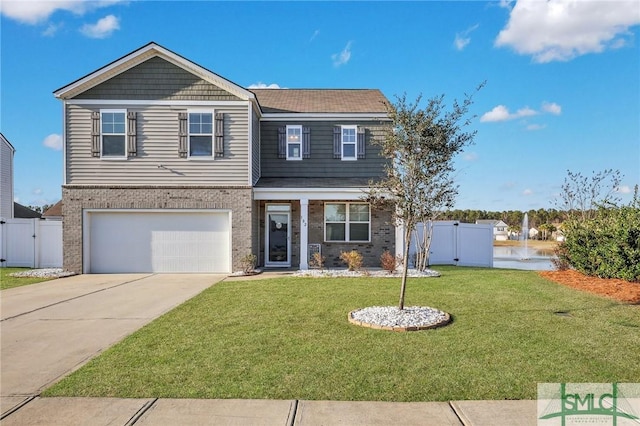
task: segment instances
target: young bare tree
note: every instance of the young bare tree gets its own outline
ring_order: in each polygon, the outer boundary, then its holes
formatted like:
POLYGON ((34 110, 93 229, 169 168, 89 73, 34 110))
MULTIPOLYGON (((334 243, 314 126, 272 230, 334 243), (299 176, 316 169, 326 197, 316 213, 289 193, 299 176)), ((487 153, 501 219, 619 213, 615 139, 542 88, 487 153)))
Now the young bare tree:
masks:
MULTIPOLYGON (((419 107, 421 95, 413 103, 409 103, 405 95, 397 98, 396 103, 387 105, 388 115, 392 123, 384 139, 380 141, 381 154, 390 160, 386 168, 386 177, 381 181, 370 185, 368 197, 372 203, 384 203, 394 206, 394 219, 402 225, 404 230, 403 269, 399 308, 404 310, 404 305, 410 245, 413 231, 418 223, 427 223, 435 219, 445 210, 452 208, 458 189, 451 175, 454 170, 453 160, 466 146, 472 143, 476 132, 464 132, 463 127, 469 126, 471 118, 465 119, 472 102, 472 96, 466 95, 462 104, 454 100, 451 110, 447 111, 443 95, 429 99, 423 109, 419 107)), ((423 257, 428 255, 431 238, 430 227, 425 226, 424 239, 418 245, 423 257)), ((420 259, 425 268, 428 264, 428 256, 420 259)))
POLYGON ((572 172, 567 169, 567 175, 561 188, 559 199, 556 199, 556 204, 561 210, 565 210, 570 216, 579 218, 582 220, 592 219, 595 215, 599 207, 604 207, 619 204, 620 198, 617 194, 623 177, 619 170, 607 169, 599 172, 593 172, 590 177, 582 175, 580 172, 572 172))

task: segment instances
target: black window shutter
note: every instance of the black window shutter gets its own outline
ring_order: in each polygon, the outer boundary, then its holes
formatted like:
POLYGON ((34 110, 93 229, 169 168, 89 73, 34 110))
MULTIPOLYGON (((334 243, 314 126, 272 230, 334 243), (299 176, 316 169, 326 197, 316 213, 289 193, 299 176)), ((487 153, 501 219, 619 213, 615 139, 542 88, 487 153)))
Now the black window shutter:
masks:
POLYGON ((131 111, 127 113, 128 124, 127 122, 127 133, 128 131, 127 140, 127 146, 128 156, 133 156, 134 158, 137 154, 137 127, 136 129, 137 121, 137 113, 131 111))
POLYGON ((215 113, 215 158, 224 157, 224 113, 215 113))
POLYGON ((286 157, 286 128, 287 127, 283 126, 278 128, 278 158, 281 159, 285 159, 286 157))
POLYGON ((92 120, 91 143, 91 151, 93 157, 100 157, 101 144, 100 141, 100 112, 94 111, 91 116, 92 120))
POLYGON ((179 157, 186 158, 188 153, 188 143, 187 120, 188 116, 187 113, 178 113, 179 125, 179 150, 178 148, 179 157))
POLYGON ((311 157, 310 146, 310 128, 308 127, 303 127, 302 130, 302 158, 309 158, 311 157))
POLYGON ((333 132, 333 155, 334 159, 340 159, 341 157, 341 127, 339 126, 335 126, 333 132))
POLYGON ((365 157, 365 152, 366 138, 365 129, 361 127, 358 127, 357 138, 357 158, 362 159, 366 158, 365 157))

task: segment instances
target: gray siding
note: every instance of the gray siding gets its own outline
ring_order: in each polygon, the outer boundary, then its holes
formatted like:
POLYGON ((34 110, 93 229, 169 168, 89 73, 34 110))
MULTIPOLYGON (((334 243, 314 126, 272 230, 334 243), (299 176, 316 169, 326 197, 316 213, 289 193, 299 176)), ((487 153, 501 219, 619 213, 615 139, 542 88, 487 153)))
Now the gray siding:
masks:
POLYGON ((91 156, 91 112, 100 110, 100 106, 89 106, 67 105, 67 124, 66 177, 68 185, 192 185, 247 186, 249 179, 249 165, 248 117, 246 105, 215 108, 215 112, 224 113, 224 157, 213 159, 194 159, 178 158, 178 113, 187 111, 188 107, 154 106, 130 106, 124 105, 109 105, 108 109, 124 109, 137 112, 137 156, 124 160, 102 159, 91 156))
POLYGON ((227 101, 240 99, 218 87, 201 79, 197 76, 158 57, 154 57, 78 95, 75 99, 141 100, 223 100, 227 101))
POLYGON ((260 131, 260 123, 258 115, 256 111, 252 107, 252 176, 252 184, 255 185, 261 176, 261 162, 260 147, 261 143, 260 140, 261 136, 260 131))
POLYGON ((382 138, 384 133, 384 126, 378 122, 315 122, 294 121, 290 122, 261 122, 261 177, 279 177, 322 178, 326 177, 343 178, 374 178, 383 176, 383 166, 387 161, 379 155, 381 149, 373 143, 373 138, 382 138), (340 124, 349 125, 356 124, 366 129, 366 158, 355 161, 345 161, 333 158, 333 127, 340 124), (278 158, 278 127, 287 125, 301 125, 310 127, 310 141, 311 158, 295 161, 278 158))
POLYGON ((13 151, 9 145, 4 142, 4 140, 0 140, 0 217, 7 219, 11 219, 14 217, 13 184, 13 151))

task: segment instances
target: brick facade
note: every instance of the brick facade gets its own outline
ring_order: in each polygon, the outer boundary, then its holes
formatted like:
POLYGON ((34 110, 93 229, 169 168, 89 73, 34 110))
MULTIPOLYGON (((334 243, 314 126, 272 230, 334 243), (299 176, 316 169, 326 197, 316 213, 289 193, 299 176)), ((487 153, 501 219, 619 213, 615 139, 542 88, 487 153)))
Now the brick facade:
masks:
POLYGON ((309 201, 309 234, 308 241, 310 244, 315 243, 320 243, 322 256, 326 257, 325 264, 326 267, 338 267, 342 268, 347 266, 340 259, 340 252, 355 250, 363 256, 363 267, 380 267, 380 256, 385 250, 389 250, 393 255, 395 248, 395 228, 392 223, 392 217, 391 210, 378 210, 372 209, 371 214, 371 242, 364 243, 324 242, 324 201, 309 201))
POLYGON ((241 269, 241 259, 249 253, 258 254, 258 222, 255 211, 251 187, 222 188, 216 187, 134 187, 73 186, 63 186, 63 261, 65 270, 83 273, 83 209, 223 209, 232 211, 232 263, 234 271, 241 269))
MULTIPOLYGON (((391 210, 371 210, 371 242, 364 243, 324 242, 324 201, 309 201, 308 244, 321 244, 322 255, 326 257, 325 266, 342 268, 347 266, 339 259, 341 252, 355 250, 363 256, 363 267, 380 267, 380 256, 386 249, 395 254, 395 228, 392 223, 391 210)), ((287 201, 274 201, 274 204, 283 203, 289 203, 291 207, 291 267, 299 267, 300 261, 300 202, 295 200, 287 201)), ((265 205, 270 203, 262 201, 260 205, 260 264, 264 266, 265 252, 265 243, 264 239, 265 225, 265 205)))

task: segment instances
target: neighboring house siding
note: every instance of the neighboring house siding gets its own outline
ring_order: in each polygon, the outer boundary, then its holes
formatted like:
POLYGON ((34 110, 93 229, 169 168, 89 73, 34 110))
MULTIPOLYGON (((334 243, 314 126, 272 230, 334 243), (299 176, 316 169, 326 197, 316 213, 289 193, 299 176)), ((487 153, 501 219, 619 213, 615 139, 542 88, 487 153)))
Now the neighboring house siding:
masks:
POLYGON ((307 122, 291 120, 286 122, 261 122, 261 156, 262 162, 261 177, 298 177, 302 178, 311 177, 378 178, 384 175, 384 165, 387 161, 379 155, 381 149, 372 141, 384 137, 385 126, 377 122, 363 122, 311 121, 307 122), (340 125, 355 125, 366 128, 366 158, 353 161, 344 161, 333 158, 333 127, 340 125), (288 124, 306 126, 310 127, 310 145, 311 157, 302 160, 292 161, 278 158, 278 128, 288 124))
POLYGON ((180 158, 178 153, 179 113, 187 111, 188 107, 177 107, 157 105, 150 106, 128 105, 124 103, 119 105, 109 105, 108 109, 124 109, 137 112, 137 156, 122 160, 102 159, 91 156, 91 112, 100 110, 100 105, 67 105, 66 183, 73 185, 131 185, 247 185, 249 178, 247 165, 249 152, 247 105, 212 107, 216 113, 224 113, 224 157, 213 159, 192 159, 180 158))
POLYGON ((13 187, 13 149, 4 140, 0 140, 0 217, 7 219, 10 219, 14 217, 13 187))
POLYGON ((221 188, 192 188, 170 187, 155 188, 151 187, 140 188, 130 187, 103 187, 93 186, 89 187, 63 186, 63 206, 64 210, 63 237, 64 269, 82 274, 83 250, 83 219, 82 214, 84 209, 153 209, 223 209, 232 211, 232 244, 231 249, 233 270, 240 270, 242 257, 257 250, 257 241, 251 237, 258 232, 255 214, 252 208, 252 191, 251 187, 221 188))
POLYGON ((208 100, 227 101, 240 99, 216 86, 159 57, 154 57, 78 95, 74 99, 149 100, 208 100))

